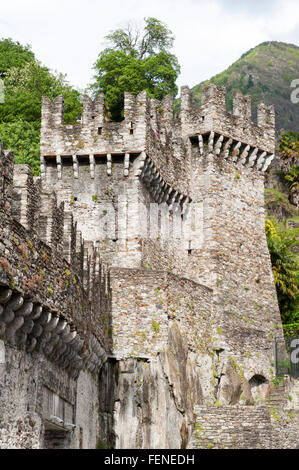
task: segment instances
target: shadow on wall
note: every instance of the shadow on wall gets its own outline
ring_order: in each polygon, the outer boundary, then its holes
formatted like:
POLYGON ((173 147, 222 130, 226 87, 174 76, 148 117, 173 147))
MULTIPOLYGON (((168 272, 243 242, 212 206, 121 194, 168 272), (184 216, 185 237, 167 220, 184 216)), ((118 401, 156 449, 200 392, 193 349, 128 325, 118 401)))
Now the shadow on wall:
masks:
POLYGON ((249 381, 252 396, 255 402, 259 401, 260 400, 264 400, 268 397, 269 393, 269 383, 267 379, 264 376, 260 375, 254 375, 249 381))

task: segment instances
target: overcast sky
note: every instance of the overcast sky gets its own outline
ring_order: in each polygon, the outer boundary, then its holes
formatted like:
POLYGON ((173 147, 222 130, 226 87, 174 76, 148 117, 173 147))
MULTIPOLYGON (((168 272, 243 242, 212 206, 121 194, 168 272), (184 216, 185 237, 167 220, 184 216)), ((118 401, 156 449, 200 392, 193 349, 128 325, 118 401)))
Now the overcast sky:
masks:
POLYGON ((173 52, 178 57, 181 68, 181 74, 178 80, 178 86, 185 85, 192 86, 224 70, 249 49, 267 40, 277 40, 299 45, 299 0, 106 0, 1 0, 0 15, 1 38, 9 37, 24 44, 30 44, 38 60, 51 69, 67 74, 68 81, 74 86, 83 89, 90 83, 93 74, 92 67, 99 53, 104 47, 104 37, 109 31, 122 26, 131 19, 142 24, 143 17, 153 16, 164 22, 176 37, 173 52))

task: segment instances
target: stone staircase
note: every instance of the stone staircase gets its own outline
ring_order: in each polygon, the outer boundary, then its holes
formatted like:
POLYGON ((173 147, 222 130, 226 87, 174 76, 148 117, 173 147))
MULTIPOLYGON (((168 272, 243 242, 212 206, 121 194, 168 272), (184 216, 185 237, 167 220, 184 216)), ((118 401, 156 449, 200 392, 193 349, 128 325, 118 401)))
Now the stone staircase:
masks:
POLYGON ((266 400, 263 406, 267 406, 271 408, 278 409, 283 409, 286 403, 287 398, 286 395, 286 391, 285 382, 283 381, 276 385, 271 383, 270 395, 266 400))
POLYGON ((297 449, 299 445, 299 412, 296 398, 299 394, 299 380, 297 389, 294 383, 291 391, 287 380, 270 384, 270 391, 266 399, 256 400, 255 406, 228 405, 212 406, 194 406, 195 423, 194 430, 188 449, 290 449, 297 449), (291 408, 288 395, 292 397, 294 404, 291 408))

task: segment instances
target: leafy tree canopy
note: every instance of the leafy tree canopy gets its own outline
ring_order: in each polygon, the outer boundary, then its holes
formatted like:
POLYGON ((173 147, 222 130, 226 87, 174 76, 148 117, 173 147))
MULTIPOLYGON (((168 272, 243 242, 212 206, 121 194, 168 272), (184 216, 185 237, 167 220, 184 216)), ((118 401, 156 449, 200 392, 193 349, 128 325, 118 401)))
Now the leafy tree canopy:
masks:
POLYGON ((14 66, 7 70, 4 78, 5 92, 5 102, 0 107, 0 122, 14 122, 18 120, 33 121, 40 121, 41 117, 41 103, 43 95, 53 99, 60 94, 63 94, 65 99, 65 123, 74 123, 81 110, 80 97, 79 92, 70 87, 66 81, 64 75, 60 74, 55 75, 50 72, 48 68, 43 66, 38 61, 31 61, 20 67, 14 66))
POLYGON ((30 62, 35 61, 35 57, 29 46, 23 46, 18 42, 14 42, 10 38, 0 40, 0 77, 4 77, 7 71, 12 67, 23 67, 26 63, 30 62))
POLYGON ((52 73, 49 69, 37 61, 29 46, 22 46, 19 42, 14 42, 10 39, 1 39, 0 44, 0 72, 5 88, 5 102, 0 104, 0 138, 5 148, 14 150, 16 163, 25 163, 30 165, 34 175, 39 174, 39 152, 41 109, 42 95, 52 99, 61 94, 65 96, 65 123, 74 123, 81 112, 80 96, 79 92, 68 85, 64 75, 52 73))
POLYGON ((17 121, 3 124, 0 124, 0 139, 5 149, 10 149, 14 150, 15 164, 25 164, 30 165, 33 175, 39 175, 40 169, 40 122, 17 121))
POLYGON ((282 320, 284 324, 295 323, 299 323, 299 290, 298 286, 299 276, 298 241, 298 233, 299 229, 292 229, 285 226, 285 224, 277 221, 274 216, 266 218, 266 231, 268 246, 271 258, 274 280, 276 287, 282 320))
POLYGON ((94 95, 102 91, 106 98, 106 105, 112 119, 118 121, 123 118, 123 106, 124 92, 128 91, 135 95, 144 90, 152 97, 160 100, 168 94, 176 95, 178 90, 175 82, 179 74, 180 69, 177 58, 169 52, 174 40, 171 32, 165 25, 155 18, 146 18, 143 32, 130 23, 123 29, 118 29, 106 36, 109 46, 99 54, 98 59, 94 66, 95 73, 94 82, 90 87, 94 95))
POLYGON ((283 173, 289 189, 289 198, 290 202, 296 206, 298 206, 299 198, 299 133, 292 131, 284 131, 280 137, 279 144, 280 158, 282 163, 283 173))
POLYGON ((174 40, 172 33, 166 26, 157 19, 151 17, 145 19, 145 26, 143 32, 140 31, 138 27, 134 26, 133 23, 128 23, 124 29, 117 29, 106 36, 106 38, 110 43, 110 47, 105 50, 111 50, 116 49, 128 55, 131 55, 139 59, 154 55, 159 52, 163 51, 167 51, 172 48, 174 40))

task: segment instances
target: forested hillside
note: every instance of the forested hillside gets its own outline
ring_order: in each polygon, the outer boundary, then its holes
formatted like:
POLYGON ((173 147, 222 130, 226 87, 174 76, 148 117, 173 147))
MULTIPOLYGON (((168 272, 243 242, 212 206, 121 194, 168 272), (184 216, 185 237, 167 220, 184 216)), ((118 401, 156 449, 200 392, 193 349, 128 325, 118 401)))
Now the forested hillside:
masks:
MULTIPOLYGON (((291 44, 287 44, 279 42, 265 42, 245 53, 234 63, 224 71, 211 78, 216 84, 225 86, 227 90, 227 107, 232 110, 233 95, 236 90, 240 90, 243 94, 250 95, 252 99, 253 115, 256 115, 257 104, 262 101, 269 105, 274 105, 276 114, 276 125, 278 130, 283 129, 288 130, 299 131, 299 105, 291 102, 291 94, 294 89, 290 87, 292 81, 299 78, 299 47, 291 44)), ((201 83, 193 87, 195 101, 199 104, 201 93, 201 83)))

